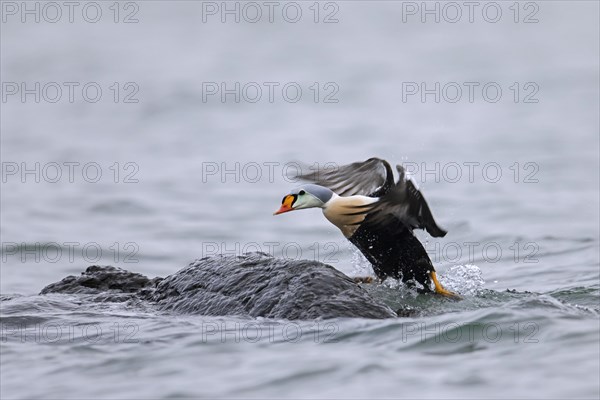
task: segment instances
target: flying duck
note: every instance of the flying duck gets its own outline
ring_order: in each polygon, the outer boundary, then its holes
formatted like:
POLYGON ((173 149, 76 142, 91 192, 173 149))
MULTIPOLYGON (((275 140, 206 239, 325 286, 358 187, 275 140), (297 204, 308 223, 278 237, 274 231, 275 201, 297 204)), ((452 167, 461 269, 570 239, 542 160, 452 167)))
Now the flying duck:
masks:
POLYGON ((399 175, 398 180, 394 183, 394 174, 388 162, 378 158, 371 158, 363 162, 357 162, 343 166, 331 171, 318 171, 298 175, 297 178, 310 182, 293 190, 283 198, 281 206, 274 215, 307 208, 321 208, 326 219, 339 228, 345 237, 358 248, 372 265, 375 273, 380 280, 390 277, 401 280, 409 285, 417 283, 421 285, 420 292, 431 292, 431 282, 436 293, 453 298, 460 297, 444 288, 437 279, 435 269, 426 251, 421 243, 413 234, 413 229, 425 229, 432 237, 443 237, 448 233, 437 225, 426 201, 414 182, 407 177, 402 166, 396 166, 399 175))

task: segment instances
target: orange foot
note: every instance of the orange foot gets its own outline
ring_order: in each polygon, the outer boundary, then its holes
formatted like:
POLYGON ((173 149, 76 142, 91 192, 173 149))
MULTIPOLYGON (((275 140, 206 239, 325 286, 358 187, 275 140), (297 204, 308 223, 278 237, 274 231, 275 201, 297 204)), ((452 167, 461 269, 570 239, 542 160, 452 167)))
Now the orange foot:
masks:
POLYGON ((431 279, 433 282, 435 286, 435 291, 436 293, 449 298, 456 300, 460 300, 463 298, 462 297, 446 289, 441 285, 437 279, 436 273, 433 270, 430 274, 431 279))

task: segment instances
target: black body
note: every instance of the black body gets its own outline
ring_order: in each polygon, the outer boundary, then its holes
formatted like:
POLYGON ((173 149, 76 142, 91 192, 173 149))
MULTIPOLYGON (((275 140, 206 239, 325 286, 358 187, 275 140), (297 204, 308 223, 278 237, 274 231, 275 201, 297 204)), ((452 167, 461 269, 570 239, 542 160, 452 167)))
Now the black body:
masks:
POLYGON ((369 215, 349 239, 362 253, 372 265, 375 273, 382 280, 388 277, 399 279, 410 285, 417 282, 424 287, 421 291, 430 293, 430 272, 435 271, 434 267, 426 251, 421 243, 407 227, 398 219, 391 217, 387 223, 374 225, 369 223, 369 215))

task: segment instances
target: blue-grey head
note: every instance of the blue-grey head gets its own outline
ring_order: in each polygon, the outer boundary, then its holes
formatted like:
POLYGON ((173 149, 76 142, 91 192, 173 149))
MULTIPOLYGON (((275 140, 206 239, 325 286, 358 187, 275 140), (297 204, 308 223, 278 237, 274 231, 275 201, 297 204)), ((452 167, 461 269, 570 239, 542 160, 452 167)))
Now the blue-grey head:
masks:
POLYGON ((273 214, 276 215, 298 209, 312 208, 317 207, 322 208, 332 198, 334 193, 329 189, 320 185, 310 184, 306 184, 292 190, 292 191, 283 198, 281 208, 273 214))

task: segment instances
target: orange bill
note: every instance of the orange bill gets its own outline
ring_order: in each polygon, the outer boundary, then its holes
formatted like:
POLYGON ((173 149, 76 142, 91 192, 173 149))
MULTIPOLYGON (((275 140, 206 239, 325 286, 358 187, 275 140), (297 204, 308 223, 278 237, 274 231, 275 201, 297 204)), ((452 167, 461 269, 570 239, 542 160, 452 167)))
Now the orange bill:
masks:
POLYGON ((295 196, 293 195, 288 195, 283 199, 281 207, 272 215, 277 215, 283 213, 288 212, 293 210, 292 205, 292 204, 295 200, 295 196))

